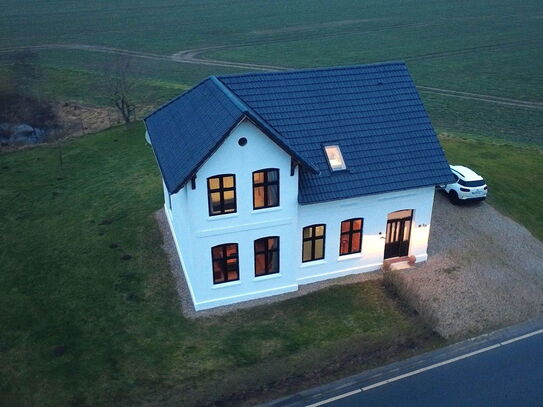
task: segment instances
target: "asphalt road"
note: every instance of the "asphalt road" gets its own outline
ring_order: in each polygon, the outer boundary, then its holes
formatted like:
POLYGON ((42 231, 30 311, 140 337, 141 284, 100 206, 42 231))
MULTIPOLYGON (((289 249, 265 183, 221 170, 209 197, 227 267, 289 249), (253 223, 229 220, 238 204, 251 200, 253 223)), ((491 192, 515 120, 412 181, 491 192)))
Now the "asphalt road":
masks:
POLYGON ((362 373, 280 399, 265 403, 262 407, 325 407, 377 406, 381 407, 394 406, 460 406, 464 407, 477 406, 543 406, 543 318, 470 339, 444 348, 362 373))
POLYGON ((520 406, 543 406, 543 333, 486 351, 467 358, 420 373, 325 404, 331 407, 372 406, 520 406))

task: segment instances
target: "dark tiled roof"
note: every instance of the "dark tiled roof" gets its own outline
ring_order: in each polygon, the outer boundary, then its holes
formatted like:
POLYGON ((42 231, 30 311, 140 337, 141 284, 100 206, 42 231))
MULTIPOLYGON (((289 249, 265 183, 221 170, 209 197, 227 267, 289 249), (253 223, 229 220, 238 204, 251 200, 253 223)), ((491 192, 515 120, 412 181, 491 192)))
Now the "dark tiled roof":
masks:
POLYGON ((451 174, 442 150, 416 89, 403 62, 370 65, 294 71, 223 76, 209 79, 148 117, 146 121, 151 140, 169 190, 172 192, 185 182, 214 149, 218 143, 244 115, 248 116, 279 144, 305 166, 300 173, 299 202, 303 204, 450 182, 451 174), (322 148, 326 144, 336 144, 340 146, 347 167, 347 171, 331 172, 322 148))
POLYGON ((199 167, 211 152, 215 150, 220 143, 243 116, 241 109, 217 87, 211 79, 207 79, 184 94, 160 108, 145 119, 146 127, 167 188, 172 193, 189 180, 194 170, 199 167))

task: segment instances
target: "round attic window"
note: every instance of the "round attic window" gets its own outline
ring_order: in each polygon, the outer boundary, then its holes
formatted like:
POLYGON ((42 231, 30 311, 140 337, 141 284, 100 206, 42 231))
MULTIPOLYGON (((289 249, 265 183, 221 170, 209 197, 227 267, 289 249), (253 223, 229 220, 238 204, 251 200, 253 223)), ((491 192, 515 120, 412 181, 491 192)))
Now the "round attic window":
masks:
POLYGON ((247 139, 244 137, 243 137, 238 140, 238 144, 241 146, 245 146, 247 143, 247 139))

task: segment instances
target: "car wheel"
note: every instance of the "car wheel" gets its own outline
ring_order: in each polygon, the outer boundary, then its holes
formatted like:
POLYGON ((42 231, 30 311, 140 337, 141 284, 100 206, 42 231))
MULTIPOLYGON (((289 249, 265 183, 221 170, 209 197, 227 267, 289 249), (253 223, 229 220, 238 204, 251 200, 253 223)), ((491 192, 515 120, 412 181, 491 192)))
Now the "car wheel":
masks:
POLYGON ((453 190, 452 189, 449 193, 449 198, 451 203, 455 204, 455 205, 459 203, 460 200, 459 199, 457 192, 453 190))

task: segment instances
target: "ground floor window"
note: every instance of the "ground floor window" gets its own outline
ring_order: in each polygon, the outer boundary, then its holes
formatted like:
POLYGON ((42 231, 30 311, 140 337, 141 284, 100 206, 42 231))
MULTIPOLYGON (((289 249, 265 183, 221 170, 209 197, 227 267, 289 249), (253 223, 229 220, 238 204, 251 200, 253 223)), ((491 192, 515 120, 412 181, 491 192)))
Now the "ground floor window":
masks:
POLYGON ((277 273, 279 272, 279 237, 275 236, 276 237, 266 237, 254 241, 255 271, 255 276, 259 276, 277 273))
POLYGON ((359 253, 361 249, 362 231, 363 219, 361 218, 357 218, 353 219, 349 219, 342 222, 341 221, 340 243, 340 255, 346 255, 350 254, 359 253))
POLYGON ((213 280, 214 284, 224 283, 231 281, 239 280, 239 269, 238 248, 238 244, 234 243, 230 243, 212 247, 211 251, 212 253, 213 280))
POLYGON ((322 259, 324 258, 325 236, 325 230, 326 226, 323 224, 316 224, 318 225, 313 225, 303 228, 303 236, 302 257, 302 261, 305 262, 322 259))

